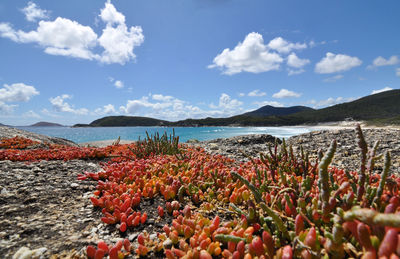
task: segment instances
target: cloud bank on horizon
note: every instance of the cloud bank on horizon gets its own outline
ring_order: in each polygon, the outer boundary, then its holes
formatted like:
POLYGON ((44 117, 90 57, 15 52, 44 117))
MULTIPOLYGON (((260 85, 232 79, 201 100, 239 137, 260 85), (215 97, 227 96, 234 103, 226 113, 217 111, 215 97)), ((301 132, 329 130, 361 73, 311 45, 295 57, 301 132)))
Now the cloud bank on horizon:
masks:
MULTIPOLYGON (((86 2, 79 11, 75 2, 60 2, 67 11, 42 1, 30 1, 21 6, 16 3, 0 4, 0 13, 6 14, 0 20, 0 55, 7 56, 0 64, 0 122, 12 124, 19 116, 22 124, 39 119, 70 123, 89 122, 99 116, 112 115, 128 115, 145 116, 169 120, 177 120, 189 118, 220 117, 232 116, 267 105, 280 106, 304 105, 319 108, 353 100, 361 96, 399 88, 400 78, 400 59, 391 46, 376 46, 371 54, 337 33, 337 39, 313 39, 328 36, 316 27, 309 31, 306 26, 300 30, 269 32, 262 22, 256 21, 247 26, 227 18, 226 24, 212 25, 212 21, 216 21, 222 5, 227 13, 243 9, 251 23, 251 5, 225 4, 203 7, 216 16, 209 16, 187 4, 179 5, 172 0, 169 12, 181 7, 182 14, 168 17, 168 12, 151 13, 151 3, 134 4, 119 4, 108 0, 99 5, 86 2), (195 12, 199 19, 188 14, 188 10, 195 12), (232 26, 238 31, 222 31, 232 26), (53 6, 52 10, 41 9, 46 5, 53 6), (87 18, 89 9, 92 14, 92 22, 87 18), (22 50, 29 58, 17 55, 22 50), (202 23, 208 19, 210 24, 202 23)), ((289 29, 294 28, 299 17, 287 18, 289 29)), ((396 30, 394 24, 390 27, 385 23, 388 33, 396 30)), ((393 36, 392 45, 398 44, 400 39, 393 36)), ((327 21, 325 26, 329 27, 331 21, 327 21)), ((255 14, 260 19, 269 19, 255 14)), ((345 16, 354 15, 349 11, 345 16)))

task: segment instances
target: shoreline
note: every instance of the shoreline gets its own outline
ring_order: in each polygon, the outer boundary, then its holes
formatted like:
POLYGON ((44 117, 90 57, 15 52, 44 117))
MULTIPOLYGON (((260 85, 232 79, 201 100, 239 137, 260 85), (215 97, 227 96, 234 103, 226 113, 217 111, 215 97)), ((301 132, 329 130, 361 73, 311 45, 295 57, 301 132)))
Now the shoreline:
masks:
MULTIPOLYGON (((386 130, 384 129, 393 130, 400 130, 400 126, 375 126, 367 125, 363 122, 359 121, 353 122, 348 122, 344 121, 342 122, 334 122, 322 123, 315 125, 307 125, 285 126, 276 126, 276 128, 282 127, 295 129, 298 128, 303 128, 307 127, 313 130, 306 133, 301 133, 284 139, 287 139, 285 140, 305 134, 307 134, 318 131, 332 131, 350 129, 354 129, 358 123, 360 124, 362 129, 379 129, 386 130)), ((117 140, 113 139, 106 140, 98 140, 80 143, 77 143, 78 145, 83 147, 87 146, 96 147, 105 147, 112 144, 117 140)), ((222 138, 224 139, 256 135, 271 135, 267 133, 257 133, 255 134, 249 134, 239 135, 232 137, 222 138)), ((120 144, 130 144, 136 142, 135 140, 120 139, 120 144)), ((198 142, 202 143, 211 142, 221 138, 216 138, 208 140, 200 141, 198 142)), ((181 143, 188 143, 189 139, 188 141, 181 143)))
MULTIPOLYGON (((245 132, 239 132, 237 136, 256 134, 268 134, 287 139, 291 137, 314 131, 327 130, 354 129, 357 124, 360 124, 363 129, 400 129, 400 125, 389 125, 385 126, 369 125, 363 121, 342 121, 338 122, 330 122, 314 124, 304 124, 292 126, 258 126, 260 127, 252 126, 216 126, 214 127, 227 128, 244 128, 265 129, 263 133, 256 130, 249 132, 243 131, 245 132), (286 132, 297 131, 295 135, 284 133, 286 132), (277 133, 281 127, 283 129, 282 134, 277 133)), ((83 140, 82 141, 72 140, 76 145, 83 146, 103 147, 112 144, 117 140, 118 136, 109 136, 110 138, 103 139, 83 140)), ((181 138, 181 144, 189 140, 196 139, 200 141, 209 141, 214 139, 223 137, 224 136, 210 136, 204 137, 202 134, 198 135, 199 139, 196 138, 197 134, 193 134, 193 139, 189 137, 183 140, 181 138)), ((127 144, 137 141, 137 139, 128 137, 121 139, 120 143, 127 144)), ((28 128, 19 129, 19 128, 6 128, 30 132, 28 128)), ((166 129, 179 128, 188 128, 186 127, 167 127, 169 128, 161 127, 166 129)), ((0 133, 0 138, 9 137, 9 134, 5 136, 0 133)), ((48 136, 41 135, 42 138, 48 136)), ((53 138, 57 140, 61 138, 53 138)))

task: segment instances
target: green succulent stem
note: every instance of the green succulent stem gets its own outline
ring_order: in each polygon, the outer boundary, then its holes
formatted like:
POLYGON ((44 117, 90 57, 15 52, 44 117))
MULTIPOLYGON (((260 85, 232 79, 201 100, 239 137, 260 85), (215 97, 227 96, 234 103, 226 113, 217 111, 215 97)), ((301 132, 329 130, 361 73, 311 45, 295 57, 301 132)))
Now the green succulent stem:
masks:
POLYGON ((320 201, 321 199, 323 213, 326 215, 329 211, 329 205, 330 191, 329 180, 328 167, 332 160, 337 146, 336 140, 332 140, 328 150, 322 159, 318 166, 318 174, 319 178, 318 183, 320 190, 320 201))
POLYGON ((366 176, 365 172, 366 168, 366 163, 368 150, 368 146, 365 140, 363 133, 359 124, 356 127, 356 132, 358 141, 358 145, 361 150, 361 165, 359 173, 358 185, 357 196, 358 201, 360 201, 365 191, 365 182, 366 176))
POLYGON ((383 192, 386 180, 389 174, 390 165, 391 163, 391 159, 390 152, 386 152, 385 155, 384 169, 381 175, 381 177, 377 191, 373 203, 377 204, 379 207, 381 198, 383 192))
POLYGON ((370 209, 363 208, 357 207, 353 207, 352 210, 348 211, 344 213, 343 218, 345 221, 349 221, 357 219, 367 224, 372 225, 378 225, 392 227, 396 227, 396 228, 400 227, 400 214, 388 213, 380 213, 374 210, 370 209))
POLYGON ((261 194, 255 186, 242 176, 236 172, 232 171, 231 174, 233 176, 238 179, 249 188, 252 192, 257 203, 262 201, 262 196, 261 194))
POLYGON ((285 238, 289 239, 289 233, 280 216, 278 215, 270 208, 263 202, 262 202, 259 204, 262 209, 272 218, 276 225, 279 230, 285 238))
POLYGON ((242 241, 246 242, 246 239, 244 238, 239 237, 231 235, 220 234, 216 234, 218 235, 215 235, 215 239, 218 241, 223 242, 229 242, 240 243, 238 242, 242 241))

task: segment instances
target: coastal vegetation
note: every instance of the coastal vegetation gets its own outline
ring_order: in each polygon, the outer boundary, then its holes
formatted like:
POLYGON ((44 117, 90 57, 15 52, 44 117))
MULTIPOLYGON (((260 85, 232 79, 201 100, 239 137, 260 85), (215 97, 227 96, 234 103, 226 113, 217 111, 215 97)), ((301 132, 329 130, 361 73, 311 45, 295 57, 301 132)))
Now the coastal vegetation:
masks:
POLYGON ((104 161, 103 170, 96 172, 82 172, 77 179, 84 181, 90 181, 97 186, 90 199, 93 205, 101 211, 102 217, 98 220, 120 232, 121 240, 113 243, 99 242, 88 246, 84 255, 90 258, 124 258, 133 255, 151 258, 294 258, 397 258, 400 254, 399 236, 400 216, 399 176, 391 173, 391 153, 377 154, 378 141, 372 145, 366 141, 359 125, 354 134, 354 140, 358 143, 360 155, 359 169, 355 171, 329 166, 335 155, 337 144, 333 139, 329 147, 321 147, 317 161, 308 159, 307 149, 297 154, 285 143, 272 145, 257 158, 250 158, 248 162, 239 162, 223 156, 206 153, 203 149, 181 144, 175 136, 149 136, 141 142, 122 146, 116 141, 114 145, 103 148, 83 148, 45 144, 41 146, 24 138, 1 139, 0 160, 23 161, 89 159, 104 161), (149 224, 149 218, 153 222, 163 220, 169 223, 158 228, 155 236, 145 231, 138 235, 135 242, 131 243, 126 237, 141 226, 149 224), (145 212, 141 204, 145 201, 153 202, 162 199, 161 205, 145 212), (383 168, 375 168, 375 164, 384 160, 383 168))
POLYGON ((174 122, 143 117, 121 116, 110 116, 98 119, 89 124, 78 124, 74 127, 93 127, 116 126, 168 126, 172 127, 185 126, 193 127, 194 126, 284 126, 306 124, 312 124, 328 122, 338 122, 350 119, 360 121, 366 121, 372 124, 376 123, 381 125, 392 124, 399 124, 400 120, 399 116, 400 112, 400 90, 397 89, 367 96, 350 102, 335 105, 321 109, 314 109, 302 106, 282 107, 264 106, 254 111, 226 118, 187 119, 174 122))

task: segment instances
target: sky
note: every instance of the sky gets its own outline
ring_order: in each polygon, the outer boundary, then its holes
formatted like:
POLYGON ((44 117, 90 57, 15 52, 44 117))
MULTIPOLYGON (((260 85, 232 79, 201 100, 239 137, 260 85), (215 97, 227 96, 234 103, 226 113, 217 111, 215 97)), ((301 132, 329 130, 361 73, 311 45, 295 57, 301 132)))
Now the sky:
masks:
POLYGON ((5 0, 0 2, 0 123, 12 125, 29 125, 39 121, 46 121, 70 125, 77 123, 88 123, 103 116, 118 115, 143 116, 174 121, 189 118, 224 117, 240 114, 267 105, 286 107, 298 105, 320 108, 354 100, 361 97, 387 90, 400 88, 400 0, 377 1, 273 0, 104 0, 15 1, 5 0))

